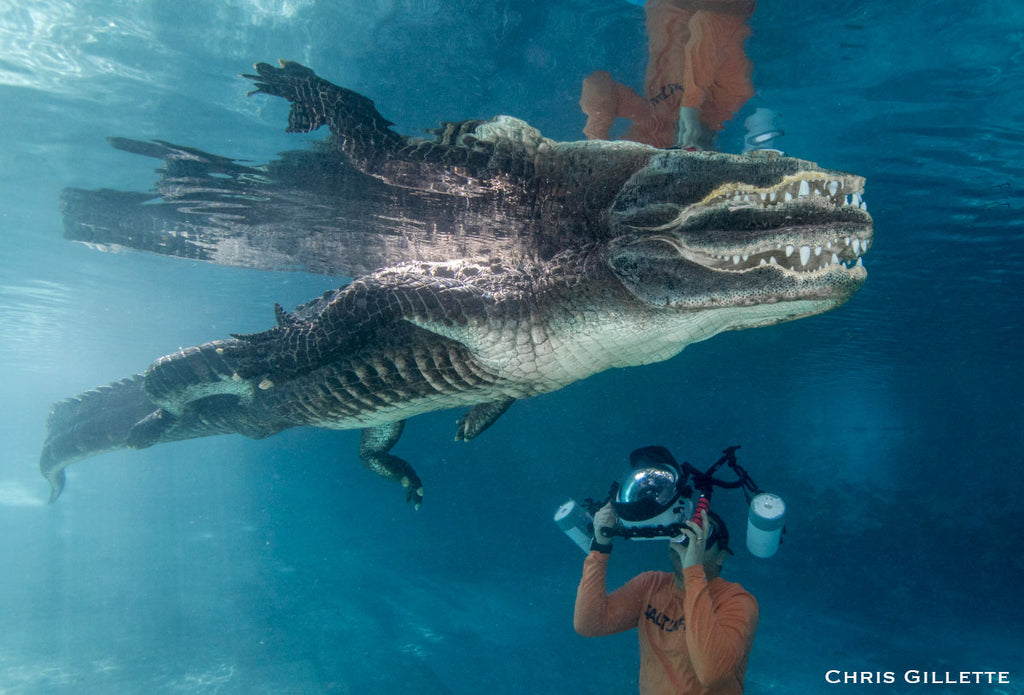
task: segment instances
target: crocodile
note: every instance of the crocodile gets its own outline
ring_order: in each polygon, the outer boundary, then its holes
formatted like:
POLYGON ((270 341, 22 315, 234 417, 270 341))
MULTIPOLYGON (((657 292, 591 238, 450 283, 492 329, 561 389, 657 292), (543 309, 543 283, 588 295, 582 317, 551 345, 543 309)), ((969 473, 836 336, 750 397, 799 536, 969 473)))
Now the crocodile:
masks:
POLYGON ((125 247, 246 267, 332 273, 349 281, 290 311, 275 304, 276 325, 260 333, 235 335, 161 356, 144 371, 58 403, 52 407, 39 466, 57 500, 70 463, 102 452, 227 433, 263 438, 296 426, 362 430, 358 458, 370 470, 401 483, 418 509, 424 485, 410 462, 392 453, 408 417, 442 409, 463 408, 454 438, 471 441, 497 420, 515 400, 551 392, 602 371, 668 360, 690 345, 726 331, 771 325, 828 311, 845 303, 866 281, 862 257, 873 243, 873 224, 863 199, 864 178, 766 151, 741 155, 659 149, 629 142, 555 142, 516 117, 443 123, 423 139, 400 135, 365 96, 333 84, 298 63, 255 64, 254 91, 289 101, 288 132, 331 131, 326 140, 258 167, 162 141, 112 140, 115 147, 165 160, 156 194, 68 189, 64 194, 65 236, 102 248, 125 247))

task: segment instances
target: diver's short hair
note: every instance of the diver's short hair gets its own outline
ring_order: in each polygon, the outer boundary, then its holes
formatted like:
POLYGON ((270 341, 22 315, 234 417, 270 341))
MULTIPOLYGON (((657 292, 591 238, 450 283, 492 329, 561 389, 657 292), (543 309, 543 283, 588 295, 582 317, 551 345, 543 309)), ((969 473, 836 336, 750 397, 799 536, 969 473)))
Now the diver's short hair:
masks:
POLYGON ((734 553, 729 546, 729 533, 724 521, 720 516, 713 511, 709 509, 707 513, 713 529, 709 539, 709 546, 716 545, 721 549, 732 555, 734 553))

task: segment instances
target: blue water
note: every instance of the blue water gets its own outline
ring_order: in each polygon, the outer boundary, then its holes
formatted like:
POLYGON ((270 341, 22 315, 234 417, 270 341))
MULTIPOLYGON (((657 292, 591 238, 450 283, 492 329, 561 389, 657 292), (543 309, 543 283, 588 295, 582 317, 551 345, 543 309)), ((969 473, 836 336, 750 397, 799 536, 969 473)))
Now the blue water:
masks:
MULTIPOLYGON (((789 532, 777 557, 763 562, 739 551, 725 569, 760 600, 761 621, 747 676, 748 693, 1024 693, 1023 513, 1024 487, 1024 325, 1024 5, 1014 0, 822 3, 809 0, 761 0, 748 47, 758 93, 720 139, 725 151, 739 151, 743 117, 760 105, 779 112, 787 153, 868 177, 866 199, 877 226, 865 287, 843 308, 813 319, 714 338, 663 364, 605 373, 553 394, 518 403, 487 434, 468 444, 450 442, 457 412, 434 413, 411 421, 399 446, 426 482, 426 499, 419 513, 403 504, 401 491, 358 465, 356 432, 291 431, 261 442, 226 436, 98 457, 73 466, 64 498, 51 507, 36 463, 50 403, 133 372, 175 347, 271 326, 274 301, 290 307, 338 284, 333 278, 239 270, 136 253, 104 254, 63 240, 58 195, 63 186, 144 190, 153 184, 155 162, 110 149, 104 137, 159 138, 258 163, 314 138, 284 134, 285 104, 247 97, 242 73, 256 60, 294 59, 369 97, 408 135, 441 120, 514 113, 556 139, 578 139, 584 121, 576 104, 583 75, 600 67, 639 87, 646 55, 641 9, 622 0, 460 1, 393 0, 45 1, 0 4, 0 541, 0 693, 633 693, 638 662, 634 634, 587 641, 573 633, 570 612, 583 556, 550 521, 564 499, 602 495, 633 447, 660 442, 692 462, 711 464, 726 445, 741 444, 740 463, 790 504, 789 532), (1011 671, 1010 684, 996 686, 913 686, 898 678, 907 671, 1011 671), (898 673, 892 686, 826 685, 829 669, 898 673)), ((668 564, 654 544, 618 544, 611 581, 668 564)), ((741 537, 743 499, 723 493, 715 506, 741 537)))

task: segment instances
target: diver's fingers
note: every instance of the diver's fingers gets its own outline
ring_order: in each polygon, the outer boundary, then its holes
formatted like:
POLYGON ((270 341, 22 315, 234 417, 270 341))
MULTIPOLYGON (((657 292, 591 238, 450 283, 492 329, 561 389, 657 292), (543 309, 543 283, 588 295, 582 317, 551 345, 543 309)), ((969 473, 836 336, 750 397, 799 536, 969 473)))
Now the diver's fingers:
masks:
POLYGON ((702 513, 705 524, 699 525, 694 520, 687 520, 686 525, 690 531, 694 534, 694 536, 702 542, 706 540, 708 533, 708 531, 706 515, 702 513))

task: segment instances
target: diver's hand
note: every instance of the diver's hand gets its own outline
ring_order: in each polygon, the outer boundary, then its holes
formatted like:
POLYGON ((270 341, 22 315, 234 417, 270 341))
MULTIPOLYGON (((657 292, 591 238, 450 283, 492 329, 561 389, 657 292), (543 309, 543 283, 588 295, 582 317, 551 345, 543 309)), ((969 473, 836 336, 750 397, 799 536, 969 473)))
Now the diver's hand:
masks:
POLYGON ((679 545, 677 551, 681 556, 681 565, 683 569, 697 565, 703 566, 707 540, 710 530, 710 525, 706 511, 701 510, 701 520, 700 525, 690 519, 686 523, 686 528, 682 528, 682 533, 688 537, 688 542, 685 550, 679 545))
POLYGON ((618 519, 614 509, 611 503, 608 503, 596 512, 593 519, 594 531, 594 538, 597 543, 603 545, 610 545, 612 542, 612 538, 602 533, 601 528, 612 528, 616 527, 618 523, 618 519))

